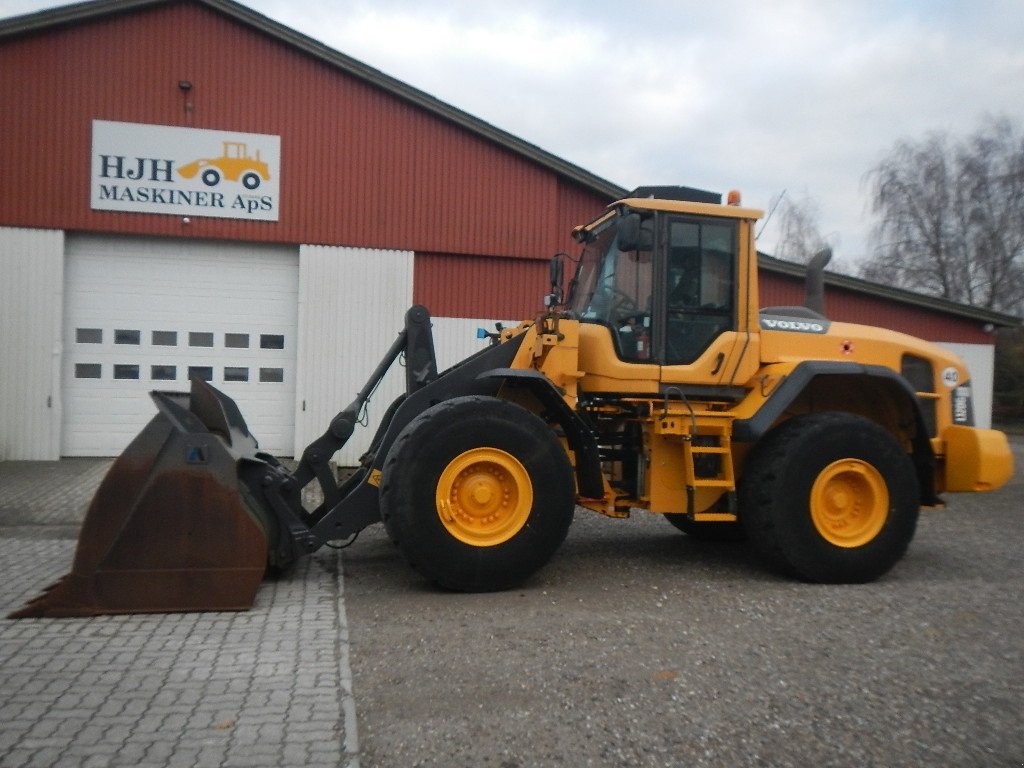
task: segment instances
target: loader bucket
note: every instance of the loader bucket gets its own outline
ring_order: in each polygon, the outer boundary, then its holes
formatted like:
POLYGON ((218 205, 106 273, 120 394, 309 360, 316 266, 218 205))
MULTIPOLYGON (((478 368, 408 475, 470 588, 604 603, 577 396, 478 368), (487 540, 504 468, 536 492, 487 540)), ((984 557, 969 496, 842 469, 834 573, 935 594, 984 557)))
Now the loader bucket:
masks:
POLYGON ((53 617, 132 613, 243 610, 250 608, 266 568, 269 542, 273 535, 273 519, 238 480, 240 465, 259 461, 257 447, 233 401, 203 381, 193 380, 191 394, 151 393, 159 411, 114 463, 93 498, 81 530, 71 572, 9 617, 53 617))

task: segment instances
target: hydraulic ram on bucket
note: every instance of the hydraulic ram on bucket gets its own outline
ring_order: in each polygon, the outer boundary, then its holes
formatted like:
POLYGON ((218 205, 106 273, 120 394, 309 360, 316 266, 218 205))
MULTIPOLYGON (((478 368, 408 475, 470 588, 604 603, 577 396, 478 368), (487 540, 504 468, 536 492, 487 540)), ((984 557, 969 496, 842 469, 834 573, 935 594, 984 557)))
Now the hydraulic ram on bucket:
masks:
POLYGON ((405 352, 408 393, 390 408, 367 456, 379 447, 400 403, 438 378, 428 312, 416 305, 406 313, 406 326, 354 400, 333 419, 328 429, 305 450, 293 474, 271 456, 260 451, 233 399, 203 381, 193 379, 190 394, 152 392, 158 412, 114 463, 91 502, 82 527, 71 572, 9 617, 75 616, 124 613, 242 610, 250 608, 268 564, 282 567, 333 539, 348 537, 380 518, 375 485, 366 482, 372 468, 369 460, 342 486, 337 485, 328 462, 350 437, 366 402, 393 363, 405 352), (320 485, 325 501, 309 513, 301 505, 301 489, 314 480, 320 485))

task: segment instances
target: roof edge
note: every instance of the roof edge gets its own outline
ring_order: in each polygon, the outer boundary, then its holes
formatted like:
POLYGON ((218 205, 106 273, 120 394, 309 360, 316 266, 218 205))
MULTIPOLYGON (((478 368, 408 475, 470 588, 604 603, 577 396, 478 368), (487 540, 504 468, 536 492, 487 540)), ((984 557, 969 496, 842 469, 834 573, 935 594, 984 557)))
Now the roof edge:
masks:
POLYGON ((627 190, 539 147, 362 62, 233 0, 87 0, 83 2, 19 16, 0 22, 0 40, 163 5, 190 2, 210 9, 249 26, 318 60, 385 91, 394 96, 536 163, 541 166, 594 192, 614 200, 624 197, 627 190))
MULTIPOLYGON (((188 2, 200 5, 239 21, 356 78, 375 86, 407 102, 532 161, 549 170, 613 201, 625 198, 629 191, 541 148, 364 63, 233 0, 86 0, 81 2, 13 17, 0 21, 0 40, 11 38, 159 6, 188 2)), ((955 302, 836 273, 826 272, 825 284, 1003 327, 1018 327, 1023 323, 1020 317, 955 302)), ((802 279, 807 271, 803 265, 784 261, 763 253, 758 253, 759 268, 802 279)))
MULTIPOLYGON (((852 291, 961 317, 1001 327, 1018 327, 1022 325, 1022 318, 1010 314, 964 304, 947 299, 927 295, 834 272, 826 272, 824 276, 825 284, 852 291)), ((806 266, 798 263, 785 261, 758 251, 758 265, 760 269, 802 279, 806 276, 806 266)))
POLYGON ((0 40, 66 26, 82 21, 93 20, 141 9, 151 6, 166 4, 169 0, 85 0, 71 5, 65 5, 0 20, 0 40))

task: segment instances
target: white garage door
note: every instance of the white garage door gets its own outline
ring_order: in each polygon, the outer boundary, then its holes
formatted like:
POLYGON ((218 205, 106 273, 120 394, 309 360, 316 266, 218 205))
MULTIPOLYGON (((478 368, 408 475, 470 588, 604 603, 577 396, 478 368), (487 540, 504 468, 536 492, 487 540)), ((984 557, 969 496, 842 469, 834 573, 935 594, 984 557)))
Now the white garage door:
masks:
POLYGON ((293 451, 298 270, 298 248, 229 243, 89 236, 68 236, 65 275, 62 454, 68 456, 107 456, 119 454, 156 411, 148 394, 150 390, 187 391, 191 376, 203 377, 234 398, 262 449, 283 456, 293 451))

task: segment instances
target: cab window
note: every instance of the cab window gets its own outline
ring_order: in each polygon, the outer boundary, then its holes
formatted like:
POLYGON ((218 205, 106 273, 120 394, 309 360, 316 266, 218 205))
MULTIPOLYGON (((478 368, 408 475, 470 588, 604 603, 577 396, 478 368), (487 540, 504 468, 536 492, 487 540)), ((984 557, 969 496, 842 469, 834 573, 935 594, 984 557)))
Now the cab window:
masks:
POLYGON ((694 362, 718 335, 735 327, 734 312, 734 282, 736 239, 736 223, 729 221, 682 218, 669 218, 667 231, 665 364, 686 364, 694 362))

